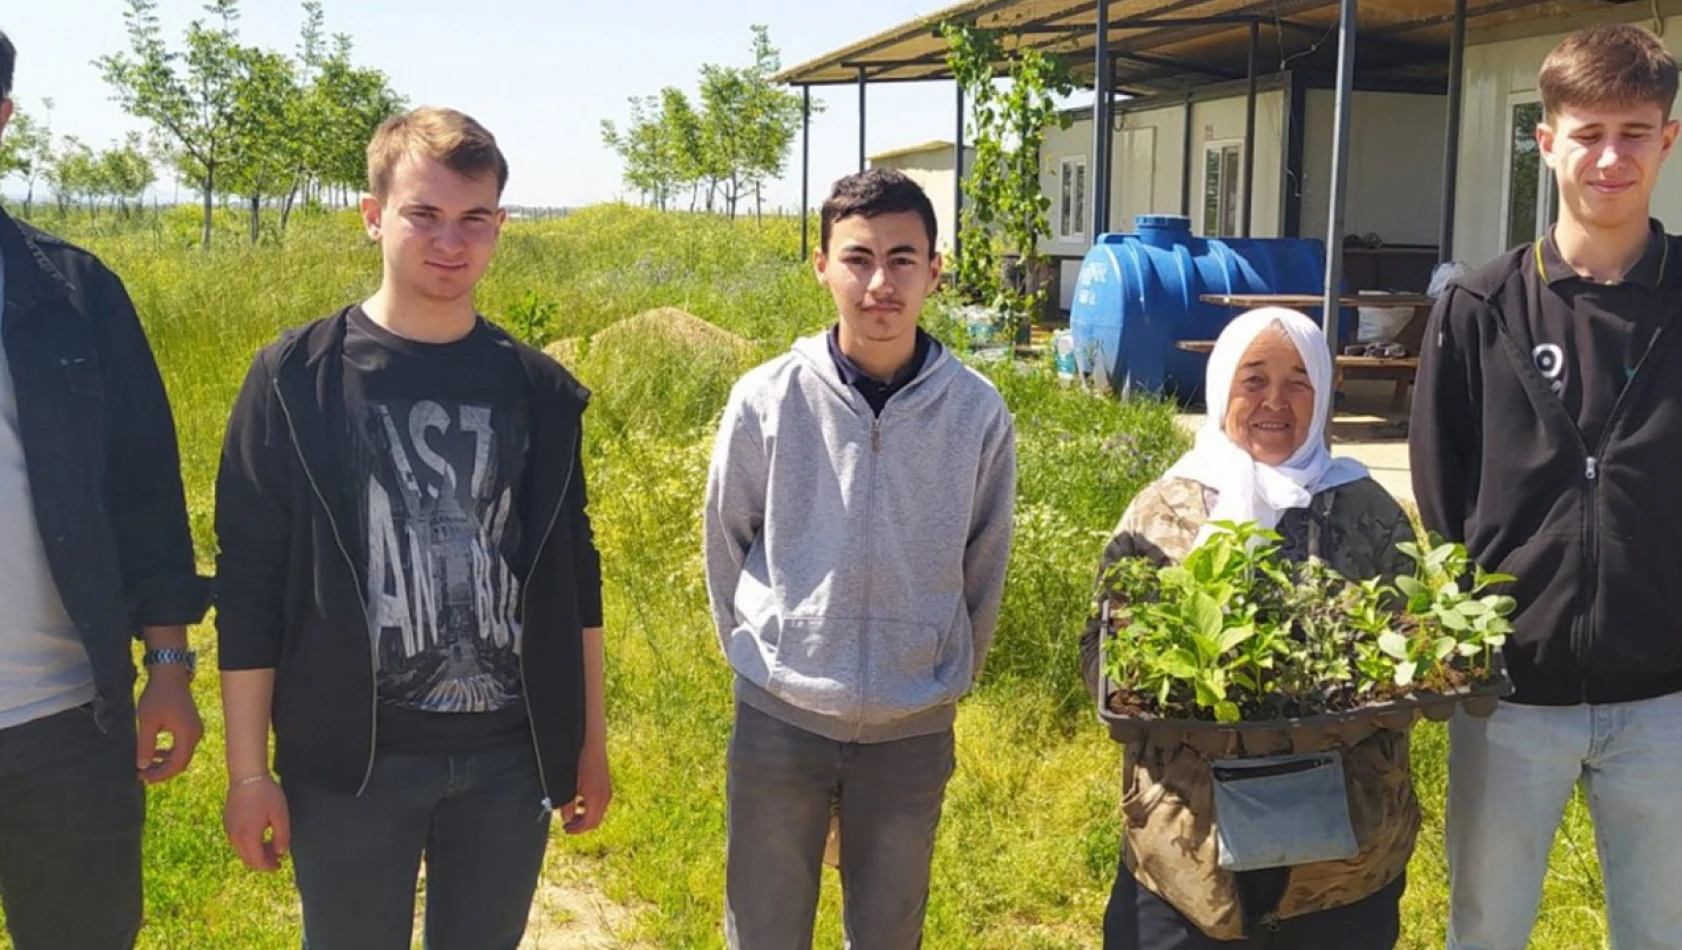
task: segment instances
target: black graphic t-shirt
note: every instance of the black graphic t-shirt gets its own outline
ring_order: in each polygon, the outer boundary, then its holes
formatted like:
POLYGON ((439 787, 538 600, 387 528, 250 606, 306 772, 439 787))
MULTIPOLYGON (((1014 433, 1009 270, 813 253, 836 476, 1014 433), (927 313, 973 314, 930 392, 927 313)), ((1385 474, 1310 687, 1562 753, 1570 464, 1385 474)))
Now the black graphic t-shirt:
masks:
POLYGON ((350 312, 344 350, 345 460, 351 511, 355 511, 370 636, 376 660, 378 747, 384 751, 449 751, 530 740, 520 674, 519 576, 521 521, 515 510, 528 444, 528 407, 517 357, 482 323, 465 338, 446 344, 421 343, 395 336, 356 308, 350 312))

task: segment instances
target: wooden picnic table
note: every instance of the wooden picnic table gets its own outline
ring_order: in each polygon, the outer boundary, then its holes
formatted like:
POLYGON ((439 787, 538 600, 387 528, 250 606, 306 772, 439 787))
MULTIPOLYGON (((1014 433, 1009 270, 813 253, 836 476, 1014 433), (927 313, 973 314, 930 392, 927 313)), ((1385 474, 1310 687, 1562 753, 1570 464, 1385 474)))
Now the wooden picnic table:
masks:
MULTIPOLYGON (((1334 362, 1334 388, 1340 388, 1346 377, 1395 381, 1391 408, 1396 411, 1402 410, 1417 373, 1419 362, 1417 355, 1400 358, 1338 355, 1334 362)), ((1403 344, 1411 354, 1418 353, 1435 299, 1425 294, 1385 293, 1381 294, 1345 294, 1338 298, 1339 306, 1358 307, 1410 308, 1414 314, 1397 335, 1395 342, 1403 344)), ((1270 306, 1280 306, 1295 309, 1324 309, 1324 298, 1319 295, 1293 294, 1205 294, 1198 299, 1212 305, 1249 309, 1270 306)), ((1213 341, 1180 341, 1178 348, 1192 352, 1209 353, 1213 347, 1213 341)))
MULTIPOLYGON (((1291 294, 1206 294, 1199 297, 1201 301, 1221 306, 1252 308, 1268 306, 1281 306, 1296 309, 1321 309, 1324 305, 1323 295, 1291 294)), ((1402 293, 1374 293, 1370 294, 1346 294, 1338 298, 1340 306, 1351 307, 1365 306, 1422 308, 1428 311, 1436 299, 1424 294, 1402 293)))

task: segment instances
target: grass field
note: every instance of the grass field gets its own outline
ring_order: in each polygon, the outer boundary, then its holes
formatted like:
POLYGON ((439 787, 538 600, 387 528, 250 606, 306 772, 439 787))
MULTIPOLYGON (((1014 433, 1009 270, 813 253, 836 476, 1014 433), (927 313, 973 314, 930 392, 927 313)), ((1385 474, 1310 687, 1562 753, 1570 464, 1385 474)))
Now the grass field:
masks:
MULTIPOLYGON (((730 714, 729 676, 708 620, 700 560, 699 507, 710 434, 731 381, 749 366, 832 319, 827 299, 794 257, 799 238, 792 221, 749 223, 598 207, 560 221, 512 224, 479 298, 483 312, 536 339, 572 339, 573 368, 597 393, 586 421, 592 504, 607 576, 608 708, 617 800, 603 830, 580 841, 556 836, 551 873, 584 877, 635 915, 626 945, 666 948, 718 947, 723 871, 723 755, 730 714), (627 316, 661 306, 679 307, 752 342, 749 346, 691 345, 656 334, 595 334, 627 316)), ((957 720, 959 760, 938 842, 926 944, 932 948, 1087 948, 1099 946, 1099 920, 1117 858, 1118 753, 1091 715, 1079 682, 1076 643, 1100 546, 1133 493, 1165 467, 1185 444, 1166 406, 1105 400, 1061 387, 1044 366, 991 369, 1018 421, 1020 446, 1018 529, 999 639, 980 687, 957 720)), ((82 222, 38 221, 90 246, 124 277, 143 316, 175 407, 195 539, 207 571, 213 555, 212 484, 223 424, 249 357, 280 330, 359 300, 377 285, 379 259, 348 216, 303 216, 281 244, 243 248, 236 217, 220 222, 227 236, 209 256, 195 250, 196 218, 185 212, 121 232, 99 232, 82 222)), ((203 950, 297 947, 299 913, 286 872, 264 877, 242 869, 221 836, 220 811, 225 780, 215 676, 198 681, 208 732, 192 771, 150 796, 146 947, 203 950)), ((1600 886, 1585 810, 1574 800, 1556 851, 1533 947, 1579 950, 1603 945, 1600 886)), ((1440 727, 1425 725, 1414 734, 1416 781, 1428 815, 1405 904, 1405 949, 1441 947, 1446 898, 1441 842, 1445 739, 1440 727)), ((819 947, 840 947, 837 889, 832 876, 825 889, 819 947)), ((193 632, 206 669, 214 669, 214 633, 208 625, 193 632)))

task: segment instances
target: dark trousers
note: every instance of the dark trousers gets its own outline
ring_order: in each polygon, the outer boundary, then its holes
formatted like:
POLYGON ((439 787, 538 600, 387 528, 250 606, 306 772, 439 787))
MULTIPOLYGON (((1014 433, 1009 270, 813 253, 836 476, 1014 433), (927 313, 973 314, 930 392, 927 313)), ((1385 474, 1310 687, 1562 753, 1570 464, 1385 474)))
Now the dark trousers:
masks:
POLYGON ((895 741, 867 744, 836 742, 798 728, 739 703, 728 750, 725 944, 733 950, 800 950, 811 947, 831 805, 838 800, 843 923, 848 946, 870 950, 910 950, 920 946, 930 881, 930 866, 946 785, 956 765, 953 730, 895 741))
POLYGON ((15 950, 128 950, 134 946, 142 919, 142 841, 146 793, 137 773, 135 727, 132 706, 105 706, 97 722, 92 704, 0 731, 0 897, 15 950))
MULTIPOLYGON (((1119 866, 1104 920, 1104 950, 1391 950, 1399 938, 1399 903, 1405 888, 1405 874, 1375 894, 1346 906, 1278 921, 1275 929, 1259 924, 1249 940, 1226 941, 1209 938, 1172 905, 1139 884, 1124 864, 1119 866)), ((1240 874, 1240 887, 1247 900, 1266 900, 1273 907, 1283 892, 1286 872, 1285 868, 1240 874)))
POLYGON ((419 869, 426 860, 425 945, 429 950, 515 950, 523 937, 546 846, 550 821, 532 748, 525 747, 455 755, 380 755, 361 798, 291 781, 284 784, 293 833, 291 852, 303 911, 306 950, 410 950, 419 869))

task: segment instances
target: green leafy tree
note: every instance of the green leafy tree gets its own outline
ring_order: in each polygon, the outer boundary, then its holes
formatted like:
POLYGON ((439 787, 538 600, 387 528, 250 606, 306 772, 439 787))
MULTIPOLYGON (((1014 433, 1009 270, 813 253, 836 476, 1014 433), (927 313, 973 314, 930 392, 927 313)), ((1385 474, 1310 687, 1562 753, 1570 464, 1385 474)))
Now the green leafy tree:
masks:
POLYGON ((653 96, 631 98, 631 120, 622 132, 612 120, 602 120, 601 128, 604 145, 619 155, 623 165, 623 179, 626 185, 637 191, 647 203, 663 211, 679 183, 672 150, 667 142, 668 130, 663 118, 661 99, 653 96))
POLYGON ((744 175, 754 192, 756 218, 762 214, 763 185, 780 177, 784 172, 789 151, 801 124, 802 98, 772 84, 771 77, 781 69, 780 54, 770 41, 767 27, 755 25, 753 29, 753 48, 754 63, 745 74, 747 119, 744 131, 746 138, 744 175))
POLYGON ((24 216, 31 214, 35 183, 45 171, 51 152, 51 135, 46 123, 37 121, 34 115, 19 108, 15 111, 0 140, 0 179, 16 177, 22 180, 26 189, 24 216))
POLYGON ((284 55, 242 46, 235 54, 240 64, 238 90, 231 126, 234 140, 224 178, 226 190, 246 197, 250 242, 256 244, 261 236, 261 210, 265 198, 281 198, 292 185, 293 174, 303 161, 305 135, 298 135, 296 121, 303 117, 297 103, 303 94, 296 81, 293 64, 284 55))
POLYGON ((679 189, 686 188, 690 190, 690 211, 694 211, 698 200, 699 188, 705 172, 704 142, 701 116, 697 113, 686 94, 676 87, 667 87, 661 91, 660 116, 662 128, 661 142, 674 186, 679 189))
POLYGON ((129 114, 153 123, 183 159, 179 166, 194 173, 193 183, 203 200, 202 246, 208 250, 212 239, 212 218, 220 173, 233 158, 237 143, 235 127, 242 83, 242 59, 237 41, 238 0, 212 0, 204 6, 212 21, 196 20, 189 25, 182 49, 171 49, 164 41, 156 12, 156 0, 128 0, 124 14, 130 45, 127 51, 95 60, 116 99, 129 114))
POLYGON ((52 189, 58 212, 61 217, 66 216, 73 205, 92 202, 93 198, 101 189, 101 172, 97 158, 88 146, 75 137, 67 135, 60 145, 52 150, 43 173, 46 184, 52 189))
POLYGON ((117 206, 118 214, 125 218, 129 217, 132 205, 138 205, 143 199, 144 192, 156 182, 156 172, 139 133, 130 133, 121 146, 116 146, 100 154, 101 184, 117 206))

